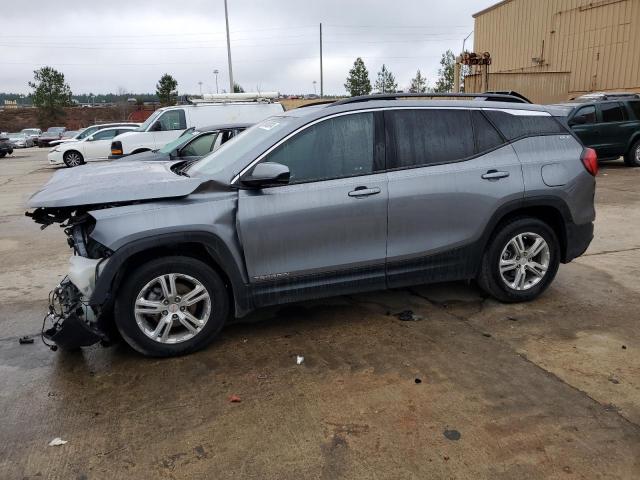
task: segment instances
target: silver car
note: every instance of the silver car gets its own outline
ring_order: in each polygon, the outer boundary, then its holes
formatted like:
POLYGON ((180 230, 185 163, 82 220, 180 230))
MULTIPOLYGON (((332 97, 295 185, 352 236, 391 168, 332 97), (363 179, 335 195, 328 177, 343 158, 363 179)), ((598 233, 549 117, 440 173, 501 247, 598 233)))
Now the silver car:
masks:
POLYGON ((74 252, 67 278, 52 292, 46 340, 68 349, 108 339, 114 325, 128 344, 145 355, 168 356, 197 351, 212 340, 230 317, 240 317, 257 308, 300 300, 443 281, 475 279, 484 290, 502 302, 531 301, 546 290, 560 266, 585 252, 593 236, 595 176, 598 168, 594 150, 587 149, 542 106, 491 101, 417 100, 407 95, 357 97, 328 104, 296 109, 259 123, 197 162, 125 162, 60 171, 30 199, 30 216, 40 224, 62 223, 74 252))
POLYGON ((34 146, 34 142, 33 138, 25 133, 20 132, 16 133, 11 133, 7 134, 8 138, 15 148, 28 148, 34 146))

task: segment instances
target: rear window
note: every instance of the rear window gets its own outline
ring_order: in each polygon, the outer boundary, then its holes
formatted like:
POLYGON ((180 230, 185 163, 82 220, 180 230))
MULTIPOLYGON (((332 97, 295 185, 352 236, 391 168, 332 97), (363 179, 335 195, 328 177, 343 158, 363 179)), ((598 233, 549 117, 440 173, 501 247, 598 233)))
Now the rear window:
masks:
POLYGON ((640 120, 640 101, 633 101, 628 103, 635 116, 637 120, 640 120))
POLYGON ((523 110, 516 114, 512 114, 504 111, 494 110, 485 110, 484 112, 508 140, 512 140, 524 137, 567 133, 563 126, 550 115, 541 115, 537 112, 532 112, 530 116, 527 111, 523 110))
POLYGON ((613 122, 620 122, 625 120, 624 112, 621 104, 617 103, 612 103, 608 104, 601 104, 600 106, 602 117, 602 121, 606 123, 613 122))
POLYGON ((385 118, 388 123, 387 133, 388 137, 387 141, 394 152, 388 157, 391 160, 387 168, 402 168, 443 163, 460 160, 472 156, 475 152, 470 110, 421 109, 419 110, 392 110, 385 113, 385 118))

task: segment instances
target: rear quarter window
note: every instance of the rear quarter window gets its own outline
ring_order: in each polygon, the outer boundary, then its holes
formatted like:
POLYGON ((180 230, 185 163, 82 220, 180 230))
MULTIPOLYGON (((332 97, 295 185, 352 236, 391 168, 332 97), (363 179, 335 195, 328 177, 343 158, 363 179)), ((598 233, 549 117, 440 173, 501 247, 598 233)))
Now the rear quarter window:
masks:
POLYGON ((629 106, 631 110, 634 114, 636 119, 640 121, 640 99, 639 101, 635 101, 629 102, 629 106))
POLYGON ((555 119, 549 115, 541 115, 536 112, 532 115, 512 114, 504 111, 494 110, 483 111, 493 123, 509 141, 524 137, 545 135, 562 134, 567 133, 566 129, 555 119))

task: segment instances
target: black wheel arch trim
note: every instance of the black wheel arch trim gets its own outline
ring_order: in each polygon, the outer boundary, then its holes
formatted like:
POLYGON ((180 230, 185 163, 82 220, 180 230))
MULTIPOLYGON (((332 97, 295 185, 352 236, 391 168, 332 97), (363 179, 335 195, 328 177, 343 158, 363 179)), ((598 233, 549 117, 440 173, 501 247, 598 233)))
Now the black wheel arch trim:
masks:
POLYGON ((139 253, 161 247, 169 247, 181 244, 199 244, 203 246, 212 260, 223 272, 230 282, 236 315, 243 315, 248 311, 246 287, 240 268, 236 263, 230 250, 223 240, 213 233, 201 231, 190 231, 161 234, 136 240, 122 246, 111 255, 100 273, 96 278, 95 286, 89 301, 92 306, 104 306, 112 302, 114 294, 122 280, 121 274, 129 259, 139 253))

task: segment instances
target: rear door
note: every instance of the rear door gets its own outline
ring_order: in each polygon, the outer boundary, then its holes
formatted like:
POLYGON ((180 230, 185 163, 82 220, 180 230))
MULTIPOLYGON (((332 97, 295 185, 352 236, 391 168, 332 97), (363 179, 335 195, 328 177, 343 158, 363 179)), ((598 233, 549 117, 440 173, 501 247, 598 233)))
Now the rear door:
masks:
POLYGON ((603 158, 611 158, 620 156, 624 154, 628 144, 629 139, 635 130, 635 122, 629 119, 626 110, 620 102, 607 102, 598 104, 599 116, 600 122, 598 126, 599 134, 601 138, 601 145, 599 149, 596 149, 599 156, 603 158))
POLYGON ((515 153, 479 110, 422 108, 418 109, 396 109, 385 112, 389 197, 387 261, 386 269, 388 286, 393 287, 436 281, 465 278, 474 274, 479 258, 478 243, 492 215, 501 204, 523 197, 524 189, 522 170, 515 153))
POLYGON ((384 270, 386 247, 388 193, 386 175, 383 171, 383 150, 375 147, 382 142, 381 114, 357 112, 330 117, 303 129, 280 145, 262 160, 287 165, 291 173, 291 184, 259 190, 240 190, 238 213, 239 236, 243 246, 249 278, 256 288, 272 292, 272 296, 258 301, 263 304, 283 301, 274 293, 298 290, 297 298, 332 287, 341 288, 340 292, 385 287, 384 270))

